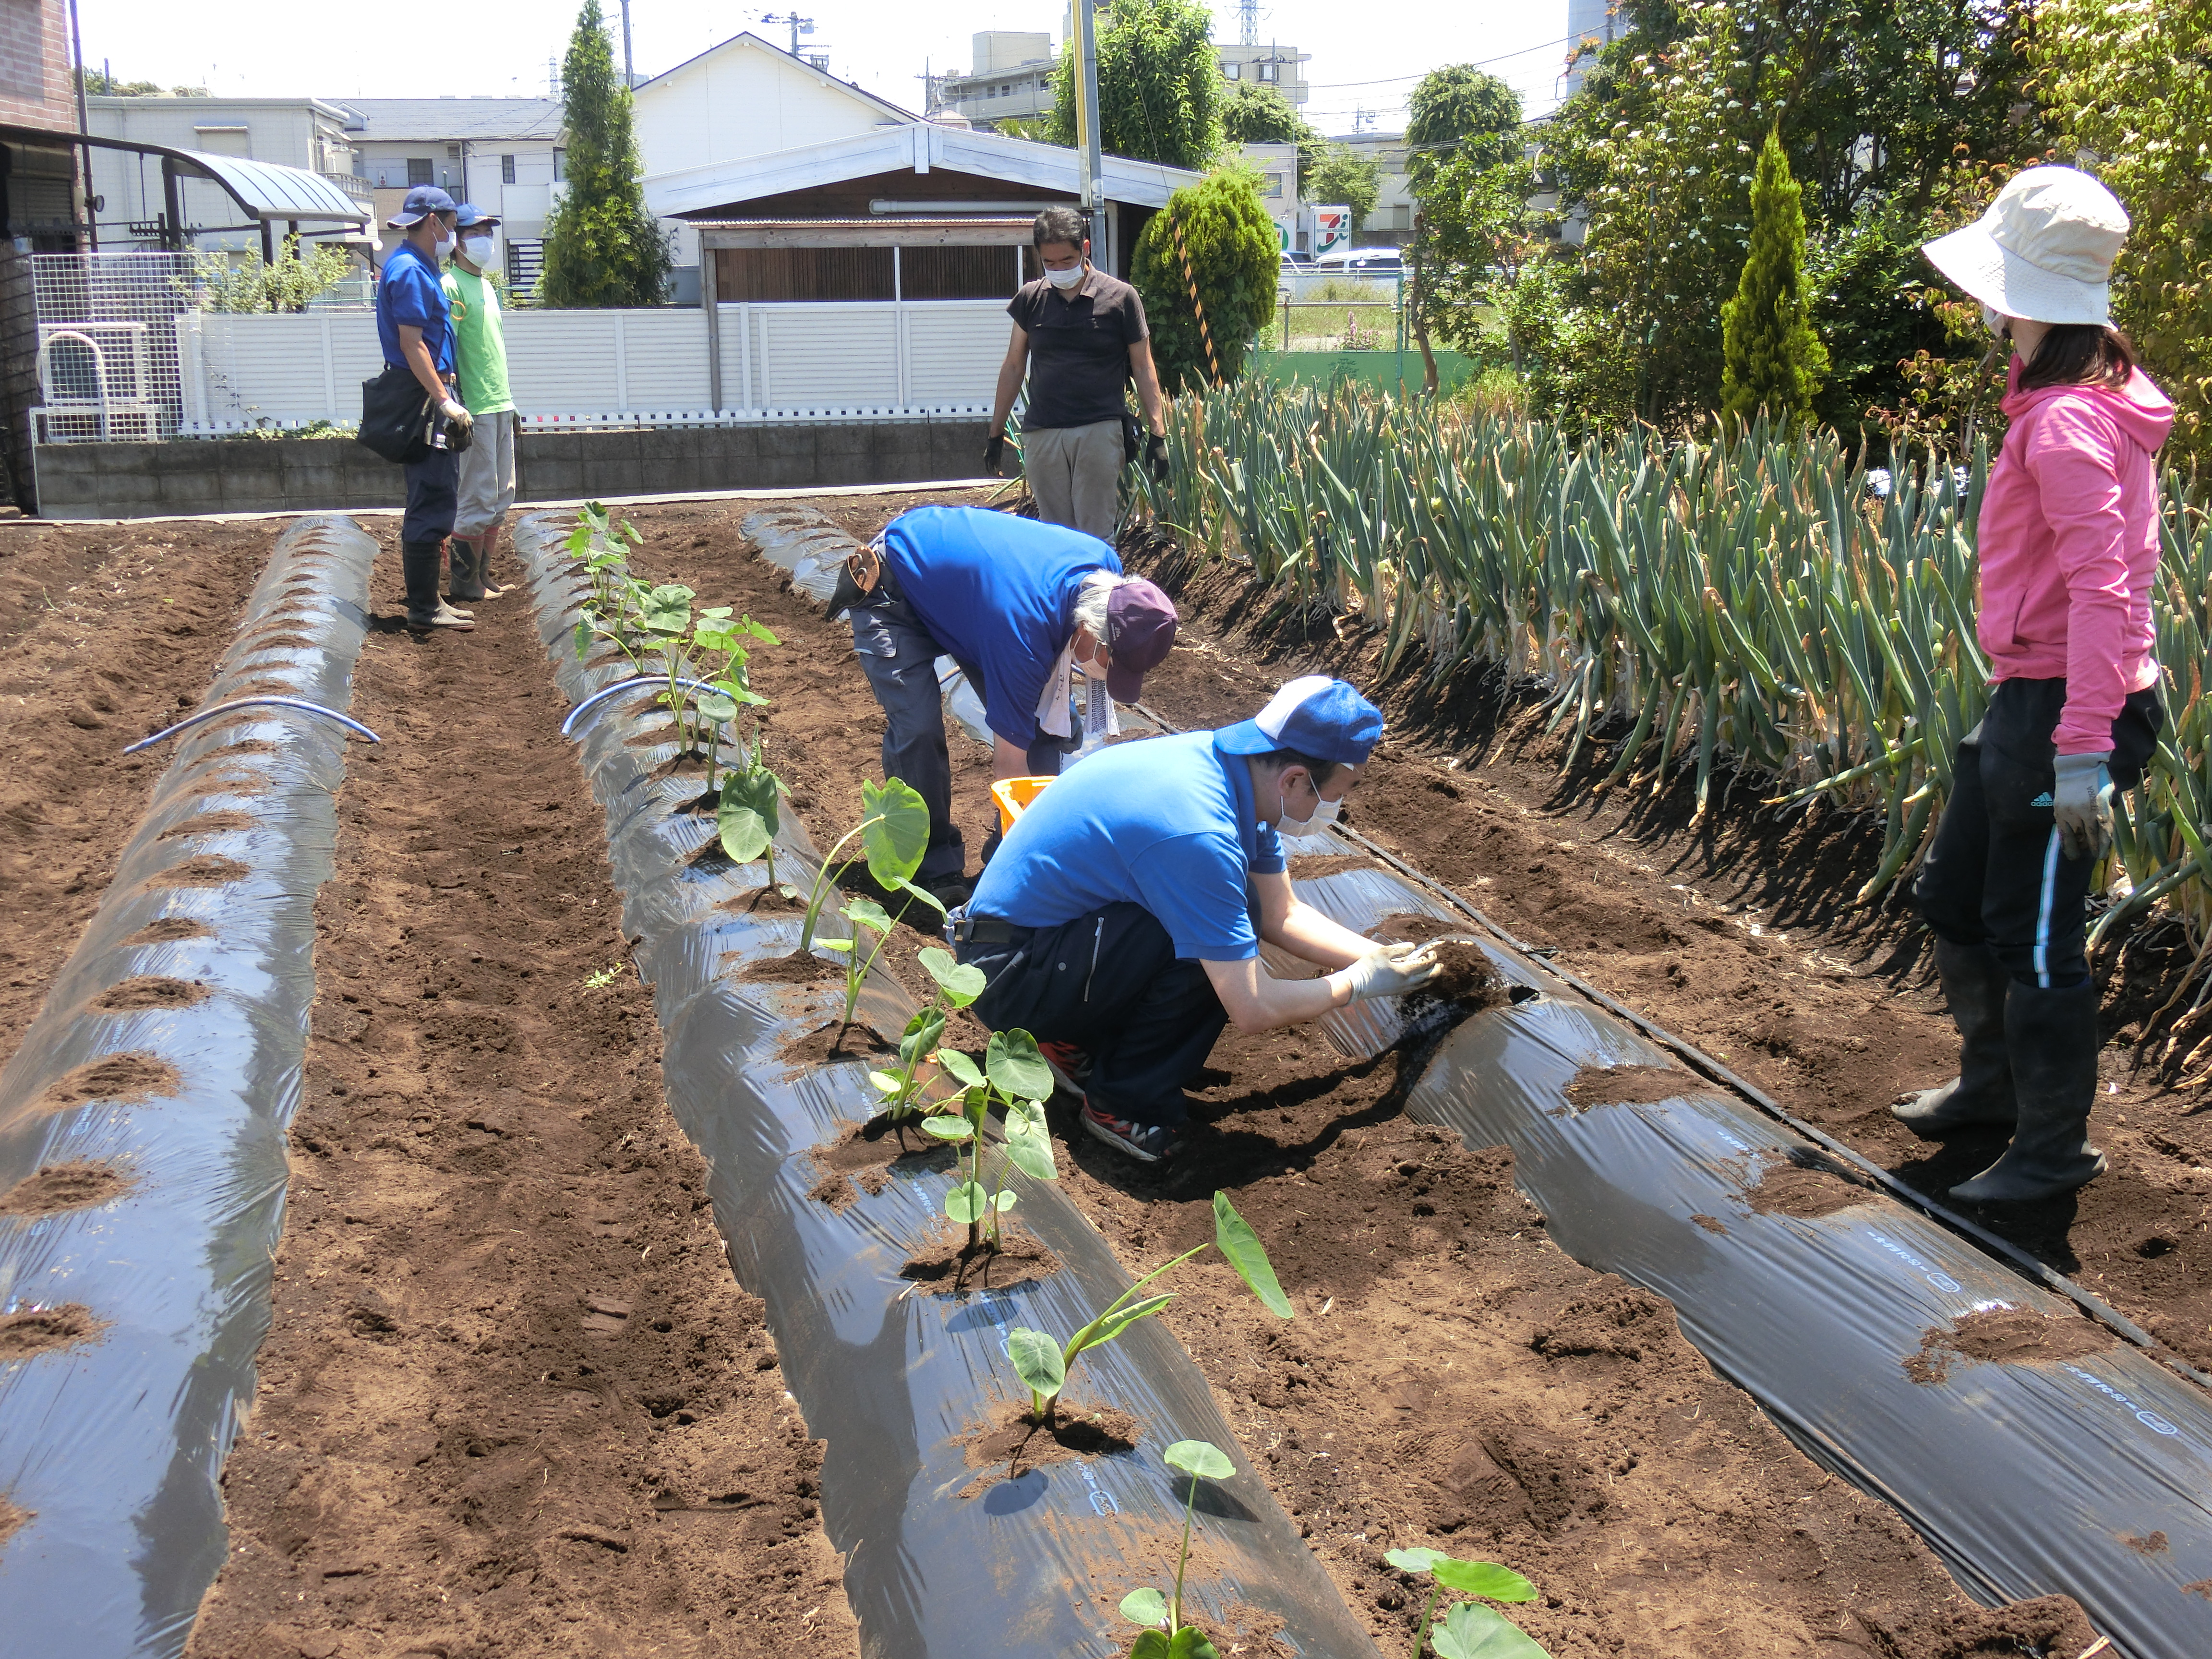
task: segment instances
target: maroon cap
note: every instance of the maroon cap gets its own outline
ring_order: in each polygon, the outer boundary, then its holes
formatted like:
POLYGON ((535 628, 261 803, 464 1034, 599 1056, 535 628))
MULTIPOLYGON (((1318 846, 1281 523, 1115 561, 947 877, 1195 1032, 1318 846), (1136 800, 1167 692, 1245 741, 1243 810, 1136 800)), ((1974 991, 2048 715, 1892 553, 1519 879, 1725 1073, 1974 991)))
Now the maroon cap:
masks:
POLYGON ((1173 645, 1178 620, 1175 607, 1165 593, 1147 580, 1137 577, 1118 583, 1109 597, 1107 609, 1109 665, 1105 679, 1109 695, 1122 704, 1134 703, 1140 696, 1142 676, 1165 659, 1173 645))

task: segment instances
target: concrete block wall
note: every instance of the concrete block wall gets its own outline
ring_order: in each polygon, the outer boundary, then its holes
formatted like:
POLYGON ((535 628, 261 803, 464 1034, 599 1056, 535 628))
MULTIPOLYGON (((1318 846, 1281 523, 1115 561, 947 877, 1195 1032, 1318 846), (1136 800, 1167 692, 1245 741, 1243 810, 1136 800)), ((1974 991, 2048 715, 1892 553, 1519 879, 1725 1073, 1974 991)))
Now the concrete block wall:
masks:
MULTIPOLYGON (((912 482, 976 476, 981 471, 986 422, 976 419, 924 420, 591 432, 526 433, 518 443, 518 502, 750 489, 912 482)), ((56 519, 129 518, 215 513, 343 511, 404 504, 402 471, 349 439, 239 440, 43 446, 36 451, 40 511, 56 519)))

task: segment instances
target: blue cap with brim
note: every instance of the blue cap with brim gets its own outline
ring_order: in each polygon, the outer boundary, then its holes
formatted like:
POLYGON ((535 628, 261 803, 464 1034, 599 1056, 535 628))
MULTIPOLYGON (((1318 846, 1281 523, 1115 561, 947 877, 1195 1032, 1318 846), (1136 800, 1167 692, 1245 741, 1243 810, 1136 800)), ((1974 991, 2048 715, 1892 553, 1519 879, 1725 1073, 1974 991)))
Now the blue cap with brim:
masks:
POLYGON ((1385 724, 1379 710, 1347 683, 1322 676, 1307 676, 1286 683, 1255 718, 1215 732, 1214 744, 1220 752, 1249 756, 1289 749, 1316 759, 1346 765, 1364 764, 1381 739, 1385 724))
POLYGON ((435 185, 417 185, 409 191, 399 212, 386 222, 388 228, 411 228, 431 213, 456 213, 458 205, 447 191, 435 185))
POLYGON ((480 227, 497 227, 501 222, 499 218, 485 212, 471 204, 463 203, 457 209, 457 228, 463 230, 480 227))

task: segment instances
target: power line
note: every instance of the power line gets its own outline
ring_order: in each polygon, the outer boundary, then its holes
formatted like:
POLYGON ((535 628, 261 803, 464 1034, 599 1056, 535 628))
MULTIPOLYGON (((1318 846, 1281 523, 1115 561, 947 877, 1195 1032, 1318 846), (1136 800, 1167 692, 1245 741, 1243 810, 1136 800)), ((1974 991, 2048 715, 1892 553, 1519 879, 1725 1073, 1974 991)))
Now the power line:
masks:
MULTIPOLYGON (((1455 67, 1482 68, 1561 46, 1576 43, 1588 37, 1580 33, 1540 43, 1508 53, 1455 67)), ((1433 71, 1426 70, 1402 76, 1350 82, 1325 83, 1307 82, 1308 88, 1317 89, 1339 89, 1395 83, 1422 79, 1433 71)))

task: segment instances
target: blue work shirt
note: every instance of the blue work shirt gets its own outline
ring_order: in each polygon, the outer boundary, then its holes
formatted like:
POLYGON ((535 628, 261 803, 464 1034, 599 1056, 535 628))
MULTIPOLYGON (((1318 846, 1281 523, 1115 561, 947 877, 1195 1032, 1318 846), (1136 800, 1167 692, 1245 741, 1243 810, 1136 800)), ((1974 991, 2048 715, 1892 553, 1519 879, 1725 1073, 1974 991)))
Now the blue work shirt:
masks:
POLYGON ((377 285, 375 311, 377 331, 386 364, 406 368, 398 331, 401 324, 419 327, 440 373, 451 374, 454 367, 453 343, 449 311, 436 263, 404 240, 387 255, 377 285))
POLYGON ((1079 531, 985 509, 929 506, 900 515, 885 532, 884 549, 904 599, 946 653, 981 679, 980 691, 991 731, 1017 748, 1026 750, 1038 739, 1037 707, 1053 665, 1073 632, 1073 610, 1085 577, 1098 570, 1121 574, 1122 564, 1108 543, 1079 531))
POLYGON ((1282 872, 1287 863, 1274 828, 1258 822, 1247 759, 1218 751, 1210 731, 1121 743, 1092 753, 1056 779, 1031 802, 985 869, 970 901, 970 911, 1033 928, 1059 926, 1118 902, 1135 902, 1152 914, 1170 933, 1178 959, 1238 962, 1258 954, 1247 886, 1249 875, 1282 872))

